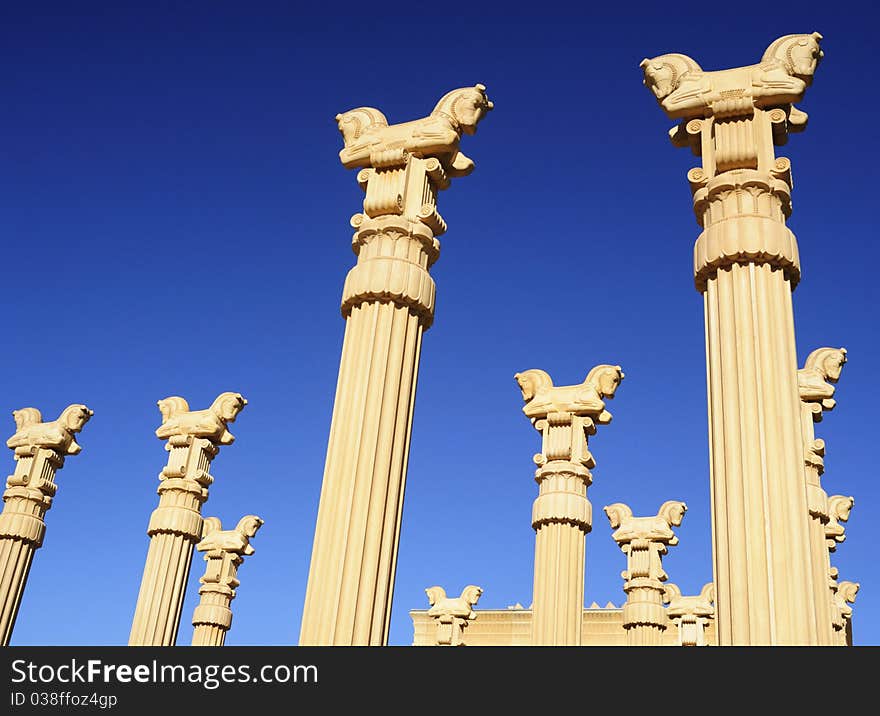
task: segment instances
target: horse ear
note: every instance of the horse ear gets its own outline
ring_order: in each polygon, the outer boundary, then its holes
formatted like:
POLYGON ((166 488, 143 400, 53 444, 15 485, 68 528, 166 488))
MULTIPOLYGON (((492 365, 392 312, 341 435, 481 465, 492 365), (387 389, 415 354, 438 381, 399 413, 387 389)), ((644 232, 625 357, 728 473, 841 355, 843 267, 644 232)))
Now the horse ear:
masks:
POLYGON ((639 65, 640 69, 644 69, 650 62, 648 58, 644 58, 640 63, 639 65))

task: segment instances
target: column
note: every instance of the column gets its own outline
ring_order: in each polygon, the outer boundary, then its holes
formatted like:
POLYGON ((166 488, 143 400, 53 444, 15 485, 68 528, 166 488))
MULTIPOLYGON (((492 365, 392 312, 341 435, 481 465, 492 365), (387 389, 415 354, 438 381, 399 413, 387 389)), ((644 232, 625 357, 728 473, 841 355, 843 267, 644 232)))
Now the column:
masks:
POLYGON ((345 145, 339 155, 345 168, 358 168, 357 181, 366 194, 362 213, 353 215, 353 249, 358 258, 345 281, 341 306, 346 325, 301 627, 300 645, 384 645, 387 641, 422 334, 433 322, 435 287, 428 270, 439 256, 439 237, 447 225, 436 209, 437 193, 449 186, 451 179, 471 173, 475 163, 458 150, 461 134, 473 134, 483 115, 493 108, 482 84, 448 92, 427 118, 390 126, 381 111, 364 106, 336 116, 345 145))
POLYGON ((159 475, 159 504, 151 516, 147 532, 150 542, 129 640, 131 646, 166 646, 175 645, 191 563, 193 546, 202 539, 203 531, 202 506, 208 498, 208 489, 214 478, 207 472, 221 445, 230 445, 234 439, 226 425, 234 421, 247 402, 239 393, 227 392, 221 394, 207 410, 190 411, 187 401, 180 397, 170 397, 157 402, 164 420, 156 432, 156 436, 167 441, 165 448, 169 453, 168 462, 159 475))
POLYGON ((222 530, 220 519, 213 517, 204 519, 204 537, 196 546, 197 550, 205 553, 206 568, 204 576, 200 578, 200 600, 194 611, 192 621, 194 628, 192 646, 223 646, 232 622, 231 602, 235 597, 237 588, 240 584, 237 572, 245 557, 255 553, 250 541, 263 523, 262 519, 254 515, 249 515, 242 518, 234 530, 222 530))
POLYGON ((678 628, 679 646, 707 646, 706 630, 709 623, 714 617, 714 584, 710 582, 704 585, 699 595, 683 596, 678 586, 670 583, 665 586, 663 600, 668 605, 666 611, 667 617, 678 628))
POLYGON ((852 609, 849 605, 854 603, 860 586, 858 583, 847 581, 837 582, 838 573, 836 568, 832 568, 833 615, 834 645, 839 646, 852 646, 852 633, 851 629, 852 609))
POLYGON ((703 229, 694 248, 695 282, 704 299, 709 417, 710 470, 717 625, 720 645, 807 645, 819 643, 807 513, 791 292, 801 277, 796 239, 785 223, 791 211, 791 163, 775 156, 774 146, 786 143, 789 133, 804 129, 807 115, 792 104, 801 100, 821 57, 819 33, 782 36, 770 45, 758 64, 713 72, 703 71, 693 59, 676 53, 642 61, 645 81, 668 116, 680 122, 669 134, 675 146, 689 146, 703 164, 687 172, 697 220, 703 229))
POLYGON ((13 411, 17 431, 7 442, 7 446, 14 451, 15 471, 7 479, 0 516, 0 645, 7 646, 10 640, 35 551, 42 546, 46 528, 44 520, 45 514, 50 508, 57 489, 55 482, 56 472, 63 467, 66 455, 77 455, 82 450, 74 438, 94 413, 84 405, 74 404, 67 407, 55 421, 43 422, 39 409, 29 407, 13 411))
POLYGON ((515 375, 526 403, 522 410, 542 436, 542 450, 532 458, 538 467, 534 475, 540 492, 532 507, 532 526, 536 531, 532 628, 532 644, 537 645, 581 645, 582 635, 585 553, 585 537, 592 525, 592 508, 586 493, 593 479, 590 470, 596 465, 588 446, 588 436, 596 433, 596 425, 610 423, 612 416, 605 408, 604 399, 613 397, 624 375, 620 367, 602 364, 592 369, 582 384, 556 387, 545 371, 535 368, 515 375))
POLYGON ((807 503, 809 515, 810 553, 813 577, 814 598, 819 644, 825 646, 835 643, 834 630, 828 616, 832 606, 832 594, 828 585, 830 565, 829 550, 826 544, 826 528, 829 522, 828 496, 822 487, 820 478, 824 471, 825 442, 815 437, 814 424, 822 420, 824 411, 833 409, 836 403, 833 397, 836 383, 846 360, 846 349, 821 348, 812 352, 806 360, 805 367, 798 371, 798 385, 801 404, 801 423, 804 452, 807 503))
POLYGON ((667 553, 669 547, 679 543, 671 528, 680 525, 687 507, 682 501, 667 501, 660 508, 656 517, 634 517, 631 509, 623 503, 616 503, 603 508, 614 531, 612 537, 627 557, 627 569, 621 573, 627 598, 623 606, 623 626, 626 631, 628 646, 659 646, 668 624, 668 619, 664 605, 665 582, 668 577, 662 566, 662 556, 667 553))
MULTIPOLYGON (((855 502, 851 496, 833 495, 827 499, 827 521, 825 525, 826 563, 828 569, 825 582, 830 600, 830 624, 832 635, 830 644, 836 646, 852 646, 852 628, 851 624, 852 610, 848 605, 854 603, 860 584, 848 581, 838 582, 839 572, 830 562, 830 554, 836 552, 837 545, 844 542, 846 538, 843 522, 847 522, 855 502)), ((824 622, 829 622, 829 612, 825 611, 824 622)))
POLYGON ((464 646, 463 633, 469 622, 477 618, 477 613, 472 609, 483 592, 483 588, 473 585, 467 585, 458 598, 448 598, 444 589, 439 586, 430 587, 425 590, 431 606, 427 613, 435 621, 436 627, 435 646, 464 646))

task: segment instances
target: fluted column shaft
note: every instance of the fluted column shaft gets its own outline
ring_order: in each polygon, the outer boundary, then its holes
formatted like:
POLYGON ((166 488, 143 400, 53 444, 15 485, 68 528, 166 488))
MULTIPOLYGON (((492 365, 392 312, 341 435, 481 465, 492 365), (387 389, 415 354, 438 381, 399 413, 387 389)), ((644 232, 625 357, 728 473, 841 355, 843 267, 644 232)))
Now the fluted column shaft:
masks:
POLYGON ((627 597, 622 610, 622 620, 626 635, 627 646, 659 646, 668 625, 668 620, 663 603, 664 585, 656 576, 660 567, 661 556, 667 552, 666 545, 643 539, 636 539, 622 547, 628 558, 628 569, 624 591, 627 597))
POLYGON ((433 321, 435 286, 428 270, 439 256, 439 236, 446 231, 446 223, 437 211, 438 192, 449 187, 452 178, 469 175, 475 164, 458 149, 463 134, 475 134, 478 122, 493 107, 480 84, 447 92, 428 117, 391 126, 381 111, 370 107, 358 107, 336 117, 345 144, 339 157, 345 167, 358 169, 357 182, 364 191, 363 212, 352 216, 353 249, 359 258, 345 280, 341 308, 346 324, 300 634, 301 645, 382 645, 387 643, 422 336, 433 321))
POLYGON ((585 536, 591 530, 592 508, 585 494, 592 478, 590 472, 582 465, 555 459, 536 470, 536 480, 539 485, 539 495, 533 506, 532 525, 536 532, 532 624, 532 644, 581 646, 584 598, 585 536))
POLYGON ((192 620, 194 628, 192 646, 223 646, 225 642, 225 637, 232 624, 232 612, 230 608, 231 601, 234 596, 234 590, 222 585, 204 585, 199 589, 200 601, 194 611, 192 620))
POLYGON ((719 271, 707 281, 705 291, 714 557, 719 644, 810 644, 818 642, 807 512, 796 378, 796 365, 790 282, 782 271, 768 263, 735 264, 719 271))
POLYGON ((6 490, 3 495, 4 505, 0 518, 0 644, 8 646, 35 551, 42 545, 46 527, 44 517, 51 504, 56 491, 55 473, 64 463, 63 457, 53 450, 36 447, 16 450, 16 468, 14 474, 8 478, 6 490))
POLYGON ((624 375, 620 367, 603 363, 593 368, 581 384, 555 387, 549 374, 537 368, 515 374, 525 402, 522 410, 542 437, 541 451, 532 457, 538 468, 534 474, 540 492, 533 504, 531 525, 536 532, 531 640, 534 645, 580 645, 582 641, 585 558, 585 537, 592 527, 592 507, 587 498, 587 489, 593 480, 590 468, 595 467, 595 460, 589 449, 588 436, 595 434, 598 424, 609 424, 613 418, 605 408, 605 399, 613 398, 624 375))
POLYGON ((434 283, 426 271, 437 255, 436 241, 428 228, 394 217, 366 220, 357 235, 359 262, 346 281, 344 310, 347 319, 300 638, 300 644, 383 645, 387 639, 422 336, 433 312, 434 283))
POLYGON ((824 441, 815 439, 814 426, 814 412, 808 404, 801 403, 801 419, 805 459, 805 478, 809 523, 810 557, 816 614, 818 645, 829 646, 835 643, 835 636, 830 617, 833 606, 833 594, 829 586, 831 565, 829 549, 826 543, 826 526, 829 522, 828 503, 828 496, 822 487, 820 478, 824 468, 824 441))
POLYGON ((784 222, 790 211, 791 170, 788 159, 773 157, 773 138, 780 132, 775 125, 787 123, 785 111, 754 109, 752 117, 688 121, 687 131, 700 138, 705 167, 689 172, 698 222, 705 228, 694 248, 695 282, 704 297, 713 532, 713 555, 717 595, 716 612, 719 645, 816 644, 818 639, 807 513, 793 314, 791 293, 800 276, 797 241, 784 222))
POLYGON ((789 159, 776 157, 774 147, 786 144, 790 134, 805 129, 808 116, 794 104, 803 98, 822 56, 820 33, 784 35, 770 44, 758 63, 716 71, 704 71, 694 59, 676 52, 643 60, 644 81, 669 117, 680 122, 670 134, 674 146, 689 147, 703 164, 687 172, 696 216, 703 230, 694 247, 695 282, 704 299, 709 421, 710 472, 718 644, 723 645, 803 645, 819 643, 807 508, 791 291, 801 278, 797 242, 785 222, 791 211, 792 174, 789 159))
POLYGON ((190 570, 194 545, 201 539, 203 526, 201 507, 208 497, 208 488, 214 480, 208 471, 218 448, 212 441, 190 435, 174 435, 169 438, 165 448, 169 451, 168 465, 160 472, 159 504, 151 516, 147 533, 150 539, 146 561, 128 645, 139 646, 166 646, 175 644, 190 570))

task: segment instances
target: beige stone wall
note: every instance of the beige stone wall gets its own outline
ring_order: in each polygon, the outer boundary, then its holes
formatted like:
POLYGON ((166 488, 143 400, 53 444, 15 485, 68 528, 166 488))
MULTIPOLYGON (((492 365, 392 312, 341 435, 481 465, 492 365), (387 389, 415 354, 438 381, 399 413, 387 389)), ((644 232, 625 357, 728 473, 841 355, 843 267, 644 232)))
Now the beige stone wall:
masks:
MULTIPOLYGON (((477 618, 470 622, 464 633, 464 646, 531 646, 530 636, 532 613, 530 609, 513 609, 491 610, 477 610, 477 618)), ((582 646, 626 646, 626 635, 623 625, 623 610, 619 608, 584 609, 582 625, 582 646)), ((410 610, 414 627, 413 646, 433 646, 436 629, 432 618, 428 616, 427 610, 410 610)), ((671 626, 663 635, 661 646, 678 646, 679 638, 677 628, 671 626)), ((714 621, 710 621, 706 629, 706 640, 709 645, 716 645, 714 621)))

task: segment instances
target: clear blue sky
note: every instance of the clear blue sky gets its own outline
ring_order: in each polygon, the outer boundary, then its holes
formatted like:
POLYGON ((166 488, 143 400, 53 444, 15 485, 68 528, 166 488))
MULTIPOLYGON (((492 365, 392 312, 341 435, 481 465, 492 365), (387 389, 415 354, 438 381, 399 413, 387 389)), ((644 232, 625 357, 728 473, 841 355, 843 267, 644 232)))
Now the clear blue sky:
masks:
MULTIPOLYGON (((800 242, 804 278, 794 295, 799 360, 819 345, 847 346, 850 358, 838 387, 838 406, 816 429, 827 445, 825 488, 857 499, 845 541, 834 558, 843 578, 862 582, 853 620, 856 644, 880 644, 880 581, 875 562, 878 333, 876 200, 877 10, 851 4, 762 4, 760 13, 698 12, 656 3, 612 3, 601 13, 582 4, 537 3, 529 12, 480 3, 415 14, 392 5, 215 2, 7 4, 0 17, 0 212, 5 348, 0 355, 0 408, 12 435, 12 409, 35 405, 51 420, 70 402, 86 402, 96 413, 78 440, 85 449, 61 471, 44 547, 36 554, 13 644, 125 644, 148 546, 145 531, 166 453, 153 432, 160 422, 155 400, 178 393, 202 409, 222 390, 239 390, 250 402, 231 429, 238 439, 216 457, 206 515, 218 515, 229 528, 247 512, 266 519, 243 568, 229 644, 292 644, 297 642, 344 324, 338 311, 343 279, 353 262, 348 221, 363 201, 353 173, 341 167, 335 113, 366 104, 381 108, 393 123, 424 116, 447 90, 481 81, 497 107, 462 146, 478 167, 439 198, 449 228, 433 273, 438 289, 436 321, 423 342, 390 642, 411 643, 409 609, 427 607, 424 588, 438 583, 456 594, 469 582, 484 586, 480 608, 531 602, 534 534, 529 524, 539 437, 523 415, 514 372, 543 367, 559 385, 577 382, 598 362, 620 363, 627 376, 610 408, 615 420, 594 438, 594 528, 587 541, 586 601, 621 603, 623 561, 601 507, 620 500, 650 515, 667 499, 683 499, 690 507, 665 565, 671 579, 691 594, 712 578, 702 300, 692 284, 692 244, 697 235, 685 173, 698 159, 667 142, 669 123, 641 82, 640 59, 669 51, 685 52, 709 70, 757 62, 770 41, 786 33, 821 31, 826 57, 803 104, 811 125, 779 152, 792 159, 795 182, 792 228, 800 242)), ((202 563, 195 557, 179 640, 186 645, 202 563)))

